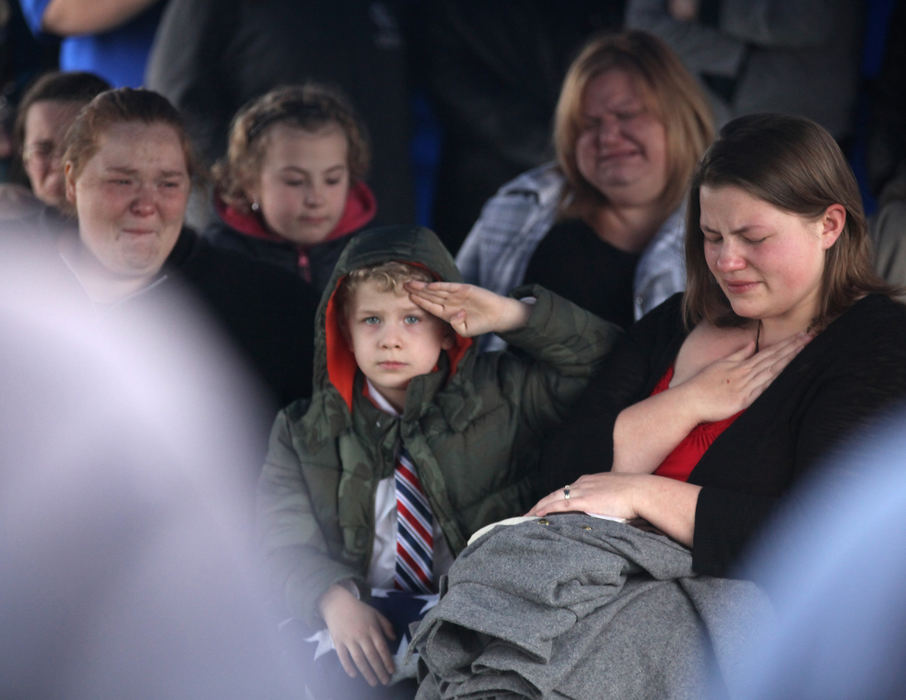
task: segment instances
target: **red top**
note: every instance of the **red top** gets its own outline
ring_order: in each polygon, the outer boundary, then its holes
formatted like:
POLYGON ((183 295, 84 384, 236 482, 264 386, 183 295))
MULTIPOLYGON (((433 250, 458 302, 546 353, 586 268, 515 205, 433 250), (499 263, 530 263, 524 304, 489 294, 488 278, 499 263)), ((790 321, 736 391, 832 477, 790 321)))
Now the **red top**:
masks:
MULTIPOLYGON (((743 410, 725 419, 715 422, 698 424, 674 449, 663 461, 653 474, 683 481, 687 481, 691 473, 698 462, 717 437, 739 417, 743 410)), ((669 386, 675 368, 671 365, 652 391, 652 395, 665 391, 669 386)))

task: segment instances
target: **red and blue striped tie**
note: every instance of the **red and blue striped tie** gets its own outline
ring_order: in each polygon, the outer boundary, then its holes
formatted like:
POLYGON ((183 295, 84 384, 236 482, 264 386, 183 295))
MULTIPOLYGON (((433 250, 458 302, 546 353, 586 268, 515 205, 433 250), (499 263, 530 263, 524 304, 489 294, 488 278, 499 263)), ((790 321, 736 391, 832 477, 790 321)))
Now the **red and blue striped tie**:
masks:
POLYGON ((432 512, 414 467, 405 449, 401 449, 394 477, 397 502, 397 542, 395 576, 394 580, 396 587, 404 591, 428 593, 433 591, 433 555, 432 512))

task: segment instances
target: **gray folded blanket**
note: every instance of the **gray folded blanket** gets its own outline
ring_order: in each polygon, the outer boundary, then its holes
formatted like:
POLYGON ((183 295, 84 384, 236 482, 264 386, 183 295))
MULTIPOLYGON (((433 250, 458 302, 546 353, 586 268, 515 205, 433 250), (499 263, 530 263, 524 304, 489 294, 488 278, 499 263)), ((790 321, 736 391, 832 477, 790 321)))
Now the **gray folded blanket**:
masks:
POLYGON ((420 623, 409 648, 419 654, 420 684, 418 698, 477 698, 500 697, 559 698, 701 698, 708 674, 714 667, 719 673, 734 665, 756 620, 773 613, 765 595, 751 582, 695 575, 689 550, 668 538, 632 526, 578 514, 566 514, 495 529, 465 549, 456 560, 442 584, 442 598, 420 623))

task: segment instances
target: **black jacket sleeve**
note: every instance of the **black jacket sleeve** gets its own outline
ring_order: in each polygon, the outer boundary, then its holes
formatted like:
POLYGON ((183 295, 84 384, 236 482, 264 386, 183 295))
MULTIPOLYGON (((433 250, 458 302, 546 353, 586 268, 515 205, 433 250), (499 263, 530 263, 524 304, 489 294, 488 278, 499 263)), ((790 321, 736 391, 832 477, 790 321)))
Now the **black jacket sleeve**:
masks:
POLYGON ((684 336, 680 319, 681 293, 673 296, 633 325, 613 350, 582 396, 578 399, 564 423, 551 435, 543 448, 539 475, 535 485, 536 494, 539 498, 564 484, 574 482, 580 475, 610 470, 613 460, 613 427, 620 410, 646 397, 671 362, 684 336))

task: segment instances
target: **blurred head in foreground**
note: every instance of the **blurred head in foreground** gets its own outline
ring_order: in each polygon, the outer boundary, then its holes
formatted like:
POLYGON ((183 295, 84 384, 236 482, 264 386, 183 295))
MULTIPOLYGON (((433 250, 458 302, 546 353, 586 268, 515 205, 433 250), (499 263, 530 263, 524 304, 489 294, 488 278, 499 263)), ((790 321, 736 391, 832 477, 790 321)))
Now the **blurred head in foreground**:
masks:
POLYGON ((241 475, 252 455, 243 401, 221 401, 222 396, 239 396, 246 388, 227 366, 211 361, 223 353, 197 353, 207 340, 193 336, 194 318, 148 316, 121 334, 114 324, 94 324, 78 306, 69 307, 38 269, 26 268, 27 253, 0 260, 0 382, 4 396, 0 435, 0 569, 0 696, 55 698, 141 697, 178 698, 284 697, 285 683, 259 602, 254 567, 243 545, 249 540, 241 475))

